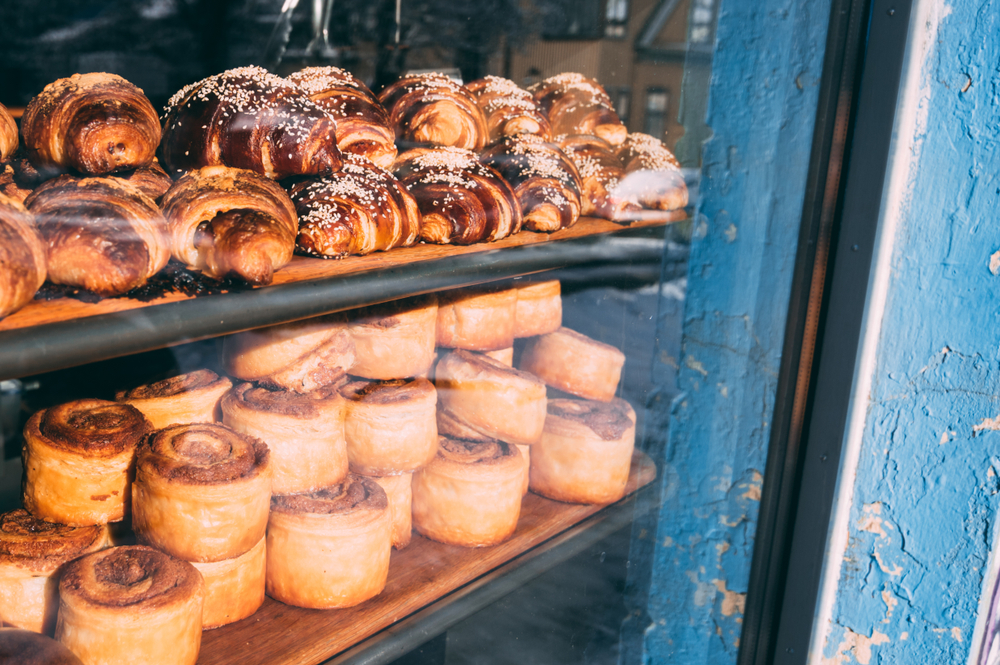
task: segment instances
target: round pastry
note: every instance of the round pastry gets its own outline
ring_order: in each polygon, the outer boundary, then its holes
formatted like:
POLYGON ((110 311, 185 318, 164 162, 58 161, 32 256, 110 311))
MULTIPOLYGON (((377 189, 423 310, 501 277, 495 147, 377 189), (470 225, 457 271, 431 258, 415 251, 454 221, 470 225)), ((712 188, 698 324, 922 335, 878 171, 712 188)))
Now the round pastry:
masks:
POLYGON ((268 448, 265 444, 218 424, 174 425, 153 433, 140 446, 137 457, 136 476, 133 486, 133 527, 139 540, 186 561, 210 562, 234 558, 250 550, 264 536, 270 499, 271 471, 268 448))
POLYGON ((412 484, 413 526, 423 535, 439 542, 468 547, 491 546, 508 539, 515 531, 521 507, 524 463, 516 446, 497 441, 475 442, 440 437, 438 455, 430 464, 414 473, 412 484))
POLYGON ((489 357, 459 349, 444 356, 436 367, 436 383, 441 404, 458 420, 482 434, 513 444, 531 445, 540 438, 544 425, 546 410, 546 389, 544 383, 532 374, 509 367, 489 357))
POLYGON ((5 161, 13 155, 17 149, 19 141, 18 130, 16 122, 6 107, 0 102, 0 162, 5 161))
POLYGON ((641 133, 631 133, 616 153, 625 168, 625 175, 614 192, 618 197, 632 201, 646 208, 664 210, 676 210, 688 205, 688 191, 679 162, 664 144, 653 136, 641 133))
POLYGON ((574 162, 581 179, 581 215, 593 215, 611 220, 626 220, 642 209, 637 202, 619 195, 619 186, 625 175, 624 167, 609 143, 596 136, 580 135, 561 136, 558 146, 574 162))
POLYGON ((513 346, 516 311, 517 290, 513 288, 501 288, 487 286, 446 292, 439 295, 436 335, 438 346, 481 351, 491 351, 513 346))
POLYGON ((397 143, 405 146, 422 145, 447 146, 479 151, 485 146, 489 133, 485 117, 474 96, 464 87, 443 74, 437 73, 409 75, 386 87, 379 95, 379 100, 388 112, 390 125, 394 130, 397 143))
POLYGON ((628 403, 620 399, 604 402, 567 399, 553 399, 548 402, 548 413, 542 438, 533 448, 530 464, 530 489, 537 494, 563 502, 589 504, 605 504, 615 502, 624 496, 629 473, 635 438, 635 413, 628 403))
POLYGON ((30 631, 17 628, 0 628, 0 664, 5 665, 83 665, 79 658, 63 645, 52 638, 30 631))
POLYGON ((29 159, 40 168, 73 169, 87 175, 102 175, 147 165, 152 161, 160 141, 161 129, 156 111, 140 89, 119 76, 107 73, 75 74, 51 83, 28 104, 22 119, 22 130, 29 159))
POLYGON ((73 526, 82 526, 121 521, 127 513, 136 447, 152 428, 141 412, 129 405, 94 399, 84 399, 45 409, 34 414, 25 425, 22 457, 24 464, 23 505, 33 515, 43 520, 73 526))
POLYGON ((531 446, 525 445, 516 445, 523 458, 523 477, 522 494, 524 495, 528 493, 529 489, 530 454, 531 446))
POLYGON ((558 280, 542 281, 517 287, 517 298, 514 336, 518 338, 531 337, 556 331, 561 327, 562 318, 561 285, 558 280))
POLYGON ((222 400, 223 422, 233 430, 265 442, 269 447, 272 471, 272 494, 286 494, 309 491, 342 481, 348 472, 348 450, 345 438, 345 402, 335 386, 326 386, 310 392, 273 391, 247 383, 236 385, 222 400))
POLYGON ((32 216, 18 200, 0 194, 0 318, 16 311, 31 301, 33 297, 46 278, 46 250, 38 233, 32 216))
POLYGON ((526 134, 537 135, 547 138, 550 134, 549 122, 538 106, 531 94, 509 79, 496 76, 487 76, 471 82, 466 87, 475 97, 486 118, 489 132, 489 142, 494 142, 503 137, 526 134))
POLYGON ((593 339, 562 326, 554 332, 539 336, 528 341, 520 357, 520 369, 538 377, 550 386, 579 397, 605 402, 613 399, 619 382, 626 355, 616 348, 593 339))
POLYGON ((383 591, 387 578, 392 542, 392 522, 387 495, 374 479, 350 474, 342 483, 305 494, 273 496, 267 534, 267 594, 281 602, 294 606, 322 609, 351 607, 371 598, 383 591))
POLYGON ((190 564, 149 547, 129 546, 108 549, 85 556, 67 565, 59 582, 60 603, 55 636, 87 665, 108 663, 194 665, 200 649, 205 588, 201 574, 190 564))
POLYGON ((233 558, 215 562, 192 562, 193 566, 201 573, 205 584, 205 598, 202 623, 204 629, 211 629, 234 623, 255 613, 263 603, 265 594, 265 578, 266 564, 265 541, 263 537, 254 547, 244 554, 233 558))
POLYGON ((347 399, 347 415, 345 428, 351 472, 369 476, 393 475, 411 471, 429 462, 436 455, 437 443, 436 410, 437 392, 428 379, 418 378, 411 381, 401 379, 386 381, 360 381, 349 383, 342 388, 342 393, 347 399))
POLYGON ((65 563, 85 554, 109 547, 109 529, 103 525, 73 527, 41 521, 20 508, 0 515, 0 619, 1 625, 14 626, 39 633, 50 635, 54 632, 58 602, 56 592, 58 568, 65 563))
POLYGON ((374 379, 393 379, 419 376, 427 372, 434 362, 438 309, 437 298, 431 295, 400 300, 360 309, 350 313, 349 332, 354 342, 355 361, 349 372, 353 375, 374 379))
MULTIPOLYGON (((411 489, 412 473, 404 473, 399 475, 376 477, 372 478, 383 488, 388 498, 392 522, 392 544, 398 551, 404 548, 411 542, 412 520, 412 494, 411 489)), ((437 442, 435 440, 435 452, 437 442)))
POLYGON ((483 354, 507 366, 512 367, 513 365, 513 355, 514 351, 513 346, 505 348, 483 352, 483 354))
POLYGON ((465 441, 484 442, 489 442, 495 439, 482 433, 474 429, 451 413, 444 405, 439 404, 437 411, 437 428, 440 437, 445 437, 453 439, 460 439, 465 441))
POLYGON ((599 137, 612 145, 619 145, 626 139, 627 129, 619 118, 607 93, 597 81, 577 73, 563 73, 546 79, 530 87, 530 91, 550 122, 553 135, 584 134, 599 137))
POLYGON ((253 381, 271 388, 307 392, 338 382, 355 362, 354 344, 341 315, 333 315, 304 320, 240 333, 226 337, 223 343, 221 363, 227 374, 246 381, 253 381))
POLYGON ((233 385, 229 378, 221 377, 214 372, 206 369, 193 372, 117 393, 116 400, 132 405, 142 412, 154 429, 162 429, 170 425, 203 422, 209 423, 219 421, 219 403, 222 397, 233 385))

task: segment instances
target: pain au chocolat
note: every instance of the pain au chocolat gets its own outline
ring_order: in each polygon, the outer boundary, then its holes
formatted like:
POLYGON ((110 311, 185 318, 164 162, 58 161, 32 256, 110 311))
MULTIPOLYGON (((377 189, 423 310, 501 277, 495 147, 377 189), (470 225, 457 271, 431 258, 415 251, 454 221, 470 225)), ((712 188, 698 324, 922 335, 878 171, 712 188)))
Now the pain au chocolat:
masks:
POLYGON ((205 597, 202 623, 204 629, 212 629, 233 623, 254 614, 264 601, 266 560, 265 541, 263 537, 256 545, 247 552, 236 557, 213 562, 191 562, 202 576, 205 584, 205 597))
POLYGON ((477 151, 482 149, 487 142, 489 133, 485 117, 474 96, 462 85, 439 73, 406 75, 386 88, 379 94, 379 100, 385 107, 398 144, 409 147, 418 145, 445 146, 477 151))
POLYGON ((488 286, 444 292, 438 296, 437 327, 437 345, 443 347, 482 351, 492 351, 513 346, 517 301, 517 289, 488 286))
POLYGON ((563 73, 546 79, 530 87, 530 91, 549 120, 553 135, 584 134, 599 137, 614 146, 621 144, 626 138, 627 130, 615 111, 609 96, 597 81, 577 73, 563 73))
POLYGON ((201 422, 210 423, 220 419, 219 403, 223 395, 232 387, 232 383, 227 377, 221 377, 211 370, 204 369, 173 377, 126 391, 119 391, 116 395, 116 401, 130 404, 142 412, 154 429, 162 429, 171 425, 201 422))
POLYGON ((531 94, 509 79, 491 75, 468 83, 466 87, 475 97, 486 118, 489 134, 489 142, 495 142, 503 137, 527 134, 540 136, 547 139, 550 135, 550 125, 531 94))
POLYGON ((619 349, 562 326, 556 331, 532 338, 527 343, 520 357, 520 369, 537 376, 550 386, 582 398, 606 402, 613 399, 620 379, 625 356, 619 349))
POLYGON ((514 331, 515 338, 532 337, 556 331, 561 327, 562 317, 561 284, 557 279, 517 285, 517 298, 514 331))
POLYGON ((41 238, 36 229, 34 218, 21 203, 0 193, 0 318, 16 311, 31 301, 35 294, 46 278, 46 252, 41 238))
POLYGON ((8 627, 0 629, 0 664, 9 665, 83 665, 79 658, 74 655, 68 648, 50 637, 26 630, 8 627))
POLYGON ((136 447, 152 428, 141 412, 129 405, 94 399, 84 399, 41 410, 31 417, 25 427, 22 457, 24 464, 23 505, 31 514, 43 520, 74 526, 82 526, 120 521, 127 515, 136 447))
POLYGON ((429 370, 435 360, 436 332, 438 309, 438 300, 433 294, 400 300, 355 310, 349 313, 348 331, 354 342, 355 361, 349 372, 353 375, 366 378, 386 380, 422 376, 429 370))

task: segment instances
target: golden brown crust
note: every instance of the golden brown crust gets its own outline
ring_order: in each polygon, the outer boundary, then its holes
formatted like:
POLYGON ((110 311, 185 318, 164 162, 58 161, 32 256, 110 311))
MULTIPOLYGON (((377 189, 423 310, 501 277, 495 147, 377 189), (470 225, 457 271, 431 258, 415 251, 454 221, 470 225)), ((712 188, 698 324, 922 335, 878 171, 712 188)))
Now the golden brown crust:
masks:
POLYGON ((0 633, 0 663, 16 663, 20 665, 83 665, 79 658, 72 653, 69 649, 57 641, 51 638, 33 631, 16 628, 1 628, 0 633))
POLYGON ((254 614, 264 601, 266 560, 265 539, 262 538, 257 544, 247 552, 237 557, 216 562, 192 562, 193 566, 202 574, 205 582, 205 599, 202 624, 205 630, 216 628, 235 622, 254 614))
POLYGON ((390 124, 394 130, 397 143, 405 146, 426 145, 454 147, 477 151, 485 147, 489 134, 486 119, 475 98, 466 88, 442 74, 433 73, 406 76, 385 88, 379 95, 379 100, 388 111, 390 124))
POLYGON ((599 438, 606 441, 619 440, 628 429, 635 426, 634 412, 625 400, 617 399, 607 402, 601 402, 585 400, 555 399, 548 402, 547 412, 551 417, 574 422, 590 430, 599 438))
POLYGON ((10 113, 4 105, 0 102, 0 162, 5 161, 14 154, 18 147, 19 138, 17 125, 10 113))
POLYGON ((160 478, 179 485, 214 485, 255 478, 269 473, 269 449, 264 442, 240 434, 222 425, 205 423, 175 425, 155 432, 144 440, 137 453, 137 473, 160 478))
POLYGON ((151 199, 158 203, 173 184, 172 180, 156 161, 150 164, 127 171, 116 173, 114 177, 126 180, 135 186, 151 199))
POLYGON ((36 229, 33 217, 18 200, 10 198, 0 192, 0 318, 18 310, 30 301, 46 278, 46 255, 42 240, 36 229))
POLYGON ((392 545, 398 550, 404 549, 411 541, 412 535, 412 493, 411 489, 412 473, 405 473, 397 475, 385 476, 372 478, 384 489, 388 498, 392 522, 392 545))
POLYGON ((138 409, 130 406, 96 399, 86 399, 67 403, 37 412, 26 425, 25 436, 33 442, 37 441, 61 450, 90 457, 113 457, 133 448, 152 428, 138 409))
POLYGON ((150 422, 154 429, 161 429, 171 425, 201 422, 214 422, 218 420, 220 399, 230 388, 232 384, 228 378, 221 377, 211 370, 200 370, 173 377, 157 382, 117 393, 116 400, 130 404, 140 410, 150 422))
POLYGON ((585 77, 577 73, 564 73, 546 79, 530 87, 530 91, 550 122, 553 135, 574 134, 584 134, 599 137, 613 145, 618 145, 626 139, 627 131, 614 109, 609 97, 603 88, 596 80, 585 77))
POLYGON ((344 481, 306 493, 279 495, 273 496, 271 500, 271 512, 294 514, 331 515, 359 511, 382 511, 388 509, 388 498, 384 491, 372 478, 353 474, 349 474, 344 481))
POLYGON ((350 371, 353 375, 374 379, 392 379, 419 376, 427 372, 434 362, 435 354, 438 302, 435 295, 404 299, 360 309, 349 313, 350 319, 348 330, 354 342, 355 352, 355 362, 350 371))
POLYGON ((459 348, 480 351, 490 351, 509 347, 513 345, 516 312, 517 291, 513 288, 502 288, 489 285, 483 287, 477 287, 446 292, 439 295, 436 335, 438 346, 449 348, 459 348))
POLYGON ((297 175, 316 175, 337 171, 341 165, 341 155, 336 143, 336 122, 329 113, 311 101, 302 88, 255 65, 226 71, 187 86, 174 95, 168 103, 163 126, 162 154, 166 170, 172 174, 208 166, 224 165, 249 170, 274 179, 297 175))
POLYGON ((619 197, 636 203, 646 208, 664 210, 674 210, 682 208, 688 204, 688 191, 679 163, 663 142, 649 135, 640 133, 632 133, 618 149, 617 156, 622 161, 626 173, 616 189, 615 194, 619 197))
POLYGON ((562 318, 561 285, 559 280, 547 280, 518 286, 514 336, 518 338, 531 337, 555 331, 561 327, 562 318))
POLYGON ((639 204, 619 195, 618 188, 625 175, 624 168, 608 142, 598 137, 583 135, 569 135, 560 137, 558 145, 570 158, 576 166, 582 180, 581 201, 583 215, 593 215, 612 220, 627 219, 640 210, 639 204))
POLYGON ((27 186, 18 176, 13 164, 9 163, 0 163, 0 195, 4 196, 22 205, 33 189, 33 186, 27 186))
POLYGON ((615 347, 592 339, 575 331, 562 327, 556 331, 530 339, 522 352, 520 363, 520 368, 537 376, 549 385, 571 394, 588 399, 607 402, 614 398, 625 359, 624 354, 615 347))
POLYGON ((22 129, 29 158, 38 167, 71 168, 88 175, 102 175, 147 165, 153 160, 161 135, 160 124, 155 109, 140 89, 117 75, 105 73, 75 74, 51 83, 28 104, 22 120, 22 129))
POLYGON ((550 124, 531 94, 508 79, 496 76, 487 76, 469 83, 466 87, 475 97, 487 120, 490 142, 496 141, 502 137, 525 134, 536 135, 548 139, 551 134, 550 124))

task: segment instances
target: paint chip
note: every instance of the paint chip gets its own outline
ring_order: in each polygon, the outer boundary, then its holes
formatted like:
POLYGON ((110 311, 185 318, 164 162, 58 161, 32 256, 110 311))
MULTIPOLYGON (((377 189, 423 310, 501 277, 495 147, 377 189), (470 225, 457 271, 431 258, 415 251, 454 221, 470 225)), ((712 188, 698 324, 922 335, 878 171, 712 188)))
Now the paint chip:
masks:
POLYGON ((889 537, 883 528, 883 521, 880 516, 882 507, 881 501, 875 503, 863 505, 862 514, 858 523, 858 530, 864 531, 878 535, 884 538, 889 537))
POLYGON ((951 630, 951 635, 957 642, 961 643, 963 641, 962 630, 958 627, 953 627, 951 630))
POLYGON ((729 617, 736 613, 743 614, 745 609, 746 594, 732 591, 727 588, 724 580, 716 579, 712 581, 719 593, 723 595, 721 609, 723 616, 729 617))
POLYGON ((736 240, 737 236, 737 228, 734 224, 730 223, 730 225, 725 229, 724 233, 726 237, 728 243, 732 243, 736 240))
POLYGON ((973 435, 977 434, 982 431, 995 431, 1000 430, 1000 415, 994 418, 988 417, 978 424, 973 426, 973 435))
POLYGON ((1000 276, 1000 250, 999 250, 990 256, 989 267, 990 272, 995 276, 1000 276))
POLYGON ((855 661, 861 665, 869 665, 871 661, 871 647, 890 642, 888 635, 873 630, 871 637, 856 633, 845 627, 842 641, 838 646, 836 652, 832 658, 823 657, 821 665, 846 665, 850 662, 849 658, 852 654, 855 661))
POLYGON ((703 376, 707 376, 708 372, 700 361, 696 360, 692 355, 686 355, 684 362, 687 367, 702 374, 703 376))

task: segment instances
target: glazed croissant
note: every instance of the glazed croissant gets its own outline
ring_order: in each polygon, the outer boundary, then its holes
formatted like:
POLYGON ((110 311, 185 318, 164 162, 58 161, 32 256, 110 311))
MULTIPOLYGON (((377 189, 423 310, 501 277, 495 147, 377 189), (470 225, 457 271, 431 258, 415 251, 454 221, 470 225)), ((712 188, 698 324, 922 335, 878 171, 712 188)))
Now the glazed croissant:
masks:
POLYGON ((0 162, 7 160, 16 150, 18 146, 18 131, 16 123, 14 119, 4 105, 0 103, 0 162))
POLYGON ((582 179, 581 201, 583 215, 594 215, 612 220, 622 219, 640 210, 640 206, 636 203, 619 197, 616 193, 616 189, 625 174, 625 170, 610 144, 597 136, 576 135, 561 138, 559 146, 575 164, 582 179))
POLYGON ((87 175, 102 175, 146 165, 152 161, 161 137, 160 125, 155 109, 140 89, 117 75, 105 73, 88 73, 58 80, 50 84, 28 104, 21 122, 28 158, 40 169, 66 170, 70 168, 87 175))
POLYGON ((148 165, 121 173, 114 176, 128 181, 137 187, 150 198, 157 202, 161 200, 163 196, 173 183, 171 179, 156 161, 148 165))
POLYGON ((176 259, 214 279, 222 279, 234 275, 254 285, 270 285, 274 272, 289 262, 293 255, 297 222, 294 206, 286 193, 276 182, 251 171, 221 166, 211 166, 189 172, 174 183, 163 197, 162 208, 169 227, 172 252, 176 259))
POLYGON ((390 169, 397 152, 394 141, 395 137, 385 110, 365 84, 348 72, 336 67, 328 66, 307 68, 289 75, 288 80, 304 89, 312 101, 323 108, 336 119, 337 144, 341 152, 361 155, 380 167, 390 169))
POLYGON ((259 67, 251 66, 226 71, 185 87, 169 100, 164 121, 164 134, 161 147, 164 166, 168 173, 174 174, 206 166, 222 165, 251 170, 274 179, 295 175, 317 175, 338 170, 342 159, 336 141, 336 121, 331 115, 311 101, 302 88, 259 67))
POLYGON ((577 73, 564 73, 544 80, 528 88, 549 120, 553 135, 587 134, 599 137, 614 146, 621 144, 626 138, 627 130, 620 120, 606 92, 598 82, 577 73))
POLYGON ((44 247, 35 227, 32 217, 20 202, 0 194, 0 319, 19 309, 29 302, 46 278, 46 260, 44 247))
POLYGON ((480 157, 481 161, 497 170, 514 189, 522 211, 524 227, 532 231, 551 232, 574 225, 580 216, 582 182, 574 163, 556 146, 535 135, 522 134, 505 137, 485 150, 480 157))
POLYGON ((324 258, 341 258, 347 255, 359 255, 415 244, 420 230, 420 212, 414 198, 392 174, 357 155, 347 154, 341 171, 330 177, 303 181, 292 188, 291 197, 299 217, 299 229, 295 247, 299 253, 324 258))
POLYGON ((523 134, 533 134, 549 139, 551 134, 549 122, 539 108, 532 95, 509 79, 496 76, 487 76, 467 84, 467 88, 475 97, 487 120, 490 142, 496 141, 502 137, 523 134))
POLYGON ((397 143, 407 146, 424 145, 455 147, 478 151, 485 146, 489 133, 484 115, 474 97, 468 89, 442 74, 433 73, 407 76, 385 88, 379 95, 379 99, 389 113, 390 123, 394 130, 397 143))
POLYGON ((617 196, 638 203, 645 208, 664 210, 676 210, 688 205, 688 191, 679 163, 669 150, 661 141, 650 135, 641 133, 631 133, 617 151, 617 155, 624 165, 626 174, 616 189, 617 196))
POLYGON ((457 148, 417 148, 401 154, 394 165, 395 173, 417 201, 422 217, 420 238, 428 243, 465 245, 481 242, 494 242, 519 231, 522 223, 521 211, 513 190, 493 169, 479 162, 475 153, 457 148))
POLYGON ((76 178, 64 175, 41 184, 24 202, 35 219, 46 246, 49 282, 87 289, 103 296, 118 295, 143 285, 147 279, 165 266, 170 256, 166 224, 156 204, 135 186, 119 178, 76 178))

